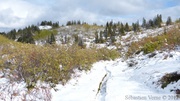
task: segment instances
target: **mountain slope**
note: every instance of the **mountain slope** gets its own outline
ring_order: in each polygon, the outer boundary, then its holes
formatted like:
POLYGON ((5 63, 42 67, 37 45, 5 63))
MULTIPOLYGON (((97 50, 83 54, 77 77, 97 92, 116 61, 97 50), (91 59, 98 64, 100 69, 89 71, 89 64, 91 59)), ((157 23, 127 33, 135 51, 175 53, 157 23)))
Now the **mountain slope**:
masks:
MULTIPOLYGON (((0 65, 1 69, 0 76, 0 100, 13 100, 17 101, 22 100, 50 101, 48 100, 57 101, 110 101, 140 100, 144 101, 158 99, 158 101, 166 101, 169 96, 177 100, 176 94, 179 94, 180 90, 180 75, 179 71, 180 55, 180 33, 179 26, 175 24, 176 25, 166 26, 167 30, 165 33, 163 28, 159 28, 148 30, 144 30, 141 32, 128 32, 124 35, 115 36, 116 42, 111 44, 105 43, 95 43, 93 38, 90 36, 86 38, 90 40, 85 44, 92 44, 86 48, 80 47, 76 44, 44 45, 36 45, 20 43, 8 40, 4 37, 0 36, 0 57, 0 65), (122 57, 119 57, 117 50, 120 52, 122 57)), ((65 32, 66 32, 70 29, 67 28, 65 32)), ((56 37, 60 34, 59 32, 56 37)))
POLYGON ((149 58, 149 54, 144 56, 145 55, 140 55, 135 58, 130 59, 126 61, 122 61, 122 59, 118 59, 114 61, 101 61, 94 64, 91 71, 87 73, 83 72, 79 73, 80 77, 76 77, 70 81, 67 85, 64 86, 60 85, 57 86, 58 91, 56 91, 52 90, 52 100, 55 101, 61 101, 59 100, 68 101, 85 101, 83 100, 90 101, 117 101, 122 100, 120 101, 130 100, 134 101, 138 99, 138 100, 147 101, 152 101, 154 97, 158 98, 158 101, 168 101, 168 99, 163 98, 164 96, 168 97, 169 96, 173 96, 176 98, 175 91, 180 88, 179 83, 180 85, 180 81, 169 83, 165 89, 161 88, 160 81, 159 81, 162 77, 168 73, 179 71, 180 69, 179 64, 180 66, 180 50, 176 50, 168 53, 166 52, 161 53, 157 52, 157 53, 158 54, 151 58, 149 58), (129 67, 129 61, 133 61, 137 62, 137 64, 131 67, 129 67), (167 56, 166 60, 164 58, 167 56), (170 56, 172 55, 173 57, 170 56), (134 98, 136 97, 137 99, 134 98))

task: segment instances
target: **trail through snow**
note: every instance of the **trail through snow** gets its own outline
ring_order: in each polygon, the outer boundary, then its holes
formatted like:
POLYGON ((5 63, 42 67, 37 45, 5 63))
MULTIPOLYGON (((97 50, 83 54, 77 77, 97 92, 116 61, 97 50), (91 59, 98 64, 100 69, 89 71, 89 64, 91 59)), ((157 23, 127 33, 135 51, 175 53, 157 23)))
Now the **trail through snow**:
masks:
POLYGON ((140 55, 128 60, 123 61, 123 59, 119 59, 112 61, 100 61, 94 64, 91 70, 87 72, 83 71, 83 72, 78 71, 78 73, 63 87, 60 83, 57 87, 58 91, 54 91, 52 88, 52 101, 178 101, 175 99, 165 99, 162 97, 168 98, 170 97, 175 98, 175 93, 170 91, 173 90, 180 89, 180 81, 169 84, 166 88, 162 89, 158 82, 162 77, 168 73, 176 72, 180 70, 180 52, 178 49, 177 51, 167 52, 156 52, 156 56, 149 58, 149 55, 140 55), (128 61, 133 61, 138 63, 132 67, 128 67, 128 61))
POLYGON ((111 76, 111 71, 108 70, 106 66, 105 68, 106 74, 103 78, 100 84, 99 91, 100 89, 100 95, 101 101, 105 101, 105 98, 107 94, 107 83, 109 79, 111 76))
POLYGON ((136 94, 141 95, 147 94, 146 95, 156 94, 156 92, 154 92, 144 85, 136 81, 131 79, 132 73, 134 71, 127 69, 127 64, 125 62, 121 62, 120 60, 110 66, 107 67, 109 71, 110 73, 111 71, 111 77, 108 79, 106 91, 107 93, 104 101, 119 101, 120 99, 124 101, 127 100, 131 100, 130 96, 132 96, 136 94))
POLYGON ((156 94, 158 93, 154 92, 144 85, 132 79, 131 78, 133 70, 128 70, 127 64, 126 62, 122 62, 120 58, 115 61, 101 61, 94 64, 92 69, 91 71, 87 73, 83 72, 80 78, 76 78, 71 80, 68 84, 64 86, 60 85, 59 84, 57 88, 60 90, 56 91, 58 92, 52 91, 53 99, 53 101, 121 101, 119 100, 124 101, 130 99, 129 95, 130 96, 136 94, 140 95, 149 94, 156 94), (98 88, 101 82, 102 82, 99 93, 97 95, 98 89, 98 88), (106 77, 103 79, 104 75, 106 77))
MULTIPOLYGON (((175 91, 180 89, 180 80, 173 82, 169 84, 163 90, 159 81, 162 77, 168 73, 173 73, 175 72, 180 73, 180 47, 178 50, 170 52, 156 52, 155 56, 151 58, 148 56, 152 54, 143 55, 139 54, 139 55, 133 58, 126 60, 121 59, 117 59, 113 61, 101 61, 94 63, 90 71, 81 71, 75 70, 76 75, 75 73, 72 77, 70 81, 68 81, 66 85, 58 84, 55 89, 48 88, 44 90, 43 88, 47 86, 47 85, 43 83, 39 83, 39 91, 33 91, 29 96, 28 94, 27 99, 34 99, 37 101, 42 101, 42 98, 47 99, 47 91, 51 90, 49 94, 52 94, 52 98, 51 101, 179 101, 180 99, 172 99, 176 98, 175 91), (136 63, 130 67, 129 62, 136 63), (167 98, 168 99, 164 99, 164 97, 167 98)), ((8 84, 8 80, 4 79, 5 78, 0 78, 1 84, 0 89, 0 93, 1 97, 0 100, 4 99, 4 101, 9 101, 12 97, 13 92, 17 90, 21 95, 18 96, 14 95, 13 101, 18 101, 22 99, 24 95, 27 91, 25 83, 18 83, 10 85, 8 84)))

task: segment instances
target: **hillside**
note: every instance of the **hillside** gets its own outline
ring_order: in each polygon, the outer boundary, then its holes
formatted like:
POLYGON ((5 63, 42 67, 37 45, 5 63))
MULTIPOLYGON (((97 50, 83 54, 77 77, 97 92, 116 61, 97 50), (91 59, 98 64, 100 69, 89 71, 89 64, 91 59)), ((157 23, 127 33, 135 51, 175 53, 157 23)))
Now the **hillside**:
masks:
POLYGON ((178 22, 163 26, 153 25, 155 26, 140 27, 137 22, 131 26, 124 28, 123 24, 109 22, 104 26, 92 25, 86 24, 49 27, 45 26, 31 26, 18 31, 12 31, 7 34, 0 35, 0 99, 5 101, 8 100, 19 101, 23 100, 50 101, 104 101, 133 100, 151 101, 154 100, 162 101, 177 100, 180 93, 180 70, 179 66, 180 56, 180 25, 178 22))
MULTIPOLYGON (((54 29, 58 32, 53 32, 56 33, 55 36, 55 43, 59 45, 62 44, 73 44, 75 40, 76 36, 77 37, 81 38, 84 42, 90 42, 94 40, 96 30, 98 32, 105 30, 104 29, 104 27, 102 26, 92 25, 86 24, 82 24, 84 25, 78 25, 62 26, 61 27, 54 29)), ((38 44, 42 45, 46 43, 47 35, 46 37, 42 38, 44 37, 39 38, 37 38, 41 40, 36 40, 35 42, 37 46, 38 44)), ((42 29, 42 31, 45 30, 47 29, 42 29)), ((40 28, 43 26, 39 26, 40 28)))
POLYGON ((179 87, 180 81, 179 67, 180 55, 179 42, 180 36, 179 38, 180 32, 179 27, 178 23, 177 25, 169 26, 166 28, 168 29, 167 33, 164 33, 164 28, 159 28, 155 29, 145 30, 141 32, 134 35, 128 33, 119 40, 122 43, 119 49, 124 50, 121 54, 126 53, 125 56, 115 60, 116 61, 101 61, 94 64, 92 68, 89 72, 79 72, 79 74, 72 77, 74 77, 66 86, 59 85, 55 88, 59 91, 52 90, 52 100, 57 101, 61 100, 66 101, 70 101, 74 100, 79 101, 119 101, 120 99, 123 101, 128 100, 137 101, 135 100, 147 101, 151 101, 155 100, 160 101, 169 101, 179 100, 178 95, 179 97, 180 85, 179 87), (153 44, 158 43, 159 44, 153 44))

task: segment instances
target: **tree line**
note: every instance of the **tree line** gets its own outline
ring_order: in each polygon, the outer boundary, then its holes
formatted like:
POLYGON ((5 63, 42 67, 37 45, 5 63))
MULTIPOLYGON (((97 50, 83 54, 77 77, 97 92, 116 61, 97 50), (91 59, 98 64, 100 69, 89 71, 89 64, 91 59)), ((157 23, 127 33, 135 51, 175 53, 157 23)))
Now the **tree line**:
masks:
MULTIPOLYGON (((108 22, 106 23, 104 31, 97 32, 96 30, 95 34, 95 43, 100 43, 109 42, 113 43, 117 40, 116 39, 115 37, 119 35, 125 35, 126 32, 132 31, 137 32, 141 31, 142 28, 145 29, 159 28, 162 27, 163 19, 162 21, 162 16, 161 14, 157 14, 153 19, 146 20, 143 16, 142 23, 140 26, 139 21, 137 21, 130 26, 129 25, 127 22, 124 24, 121 22, 114 23, 113 21, 108 22)), ((172 20, 170 16, 167 19, 167 21, 165 23, 167 26, 172 24, 172 20)), ((180 18, 179 21, 180 23, 180 18)), ((178 22, 177 20, 176 22, 178 22)))
MULTIPOLYGON (((48 25, 53 27, 54 28, 58 28, 59 26, 59 22, 46 21, 42 21, 40 24, 41 26, 43 26, 48 25)), ((38 25, 39 25, 39 24, 38 24, 38 25)))
POLYGON ((79 20, 75 21, 77 20, 73 20, 71 21, 67 21, 66 26, 75 25, 79 25, 88 24, 85 22, 83 22, 79 20))
MULTIPOLYGON (((6 33, 5 32, 1 32, 0 34, 7 37, 9 39, 13 40, 17 40, 17 42, 27 43, 34 44, 35 42, 34 38, 33 38, 35 34, 39 34, 40 32, 39 25, 45 26, 46 25, 52 26, 54 28, 58 28, 59 26, 59 22, 56 22, 52 23, 52 21, 43 21, 39 24, 38 25, 38 26, 34 25, 29 26, 22 29, 17 29, 19 30, 13 29, 10 31, 6 33)), ((54 42, 55 38, 53 34, 53 32, 50 37, 51 37, 50 39, 48 35, 48 37, 47 42, 51 44, 54 42)))
MULTIPOLYGON (((109 42, 114 43, 116 40, 116 36, 121 35, 125 35, 127 32, 132 31, 137 32, 142 30, 140 29, 145 29, 158 28, 162 27, 162 23, 163 23, 162 19, 162 15, 161 14, 157 14, 153 19, 146 20, 143 16, 142 23, 140 26, 139 21, 134 22, 130 26, 128 22, 124 23, 120 22, 115 23, 112 21, 108 22, 105 24, 105 28, 104 30, 99 32, 97 30, 95 33, 95 43, 100 43, 109 42)), ((35 33, 40 33, 40 29, 36 25, 33 25, 26 27, 23 29, 16 30, 14 29, 6 33, 5 32, 1 32, 0 34, 5 36, 10 39, 15 40, 15 39, 19 42, 29 43, 34 44, 34 39, 33 37, 35 33)), ((59 22, 46 21, 42 21, 39 25, 45 26, 46 25, 53 26, 51 27, 55 28, 59 27, 59 22)), ((71 21, 67 21, 67 26, 74 25, 79 25, 88 24, 85 22, 83 22, 79 20, 73 20, 71 21)), ((51 33, 51 35, 49 35, 47 39, 47 43, 51 43, 50 44, 54 43, 55 40, 54 33, 51 33)), ((74 36, 75 42, 78 38, 78 44, 82 46, 83 42, 82 38, 78 37, 75 34, 74 36)), ((166 22, 164 22, 167 26, 172 24, 173 23, 171 18, 169 15, 166 22)), ((175 21, 180 23, 180 19, 179 19, 175 21)), ((67 40, 67 37, 66 38, 67 40)))

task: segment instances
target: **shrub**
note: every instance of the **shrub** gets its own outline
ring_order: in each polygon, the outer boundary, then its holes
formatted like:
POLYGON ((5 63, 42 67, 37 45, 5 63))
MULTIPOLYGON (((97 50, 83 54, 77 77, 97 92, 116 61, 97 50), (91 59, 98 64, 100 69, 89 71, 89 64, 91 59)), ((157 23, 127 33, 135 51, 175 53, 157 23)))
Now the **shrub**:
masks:
POLYGON ((159 82, 161 83, 161 88, 163 88, 163 89, 169 84, 173 82, 178 82, 176 81, 180 80, 180 74, 176 73, 178 72, 174 72, 172 73, 168 73, 161 78, 159 82))
POLYGON ((143 46, 142 51, 146 54, 153 52, 161 47, 161 43, 158 41, 154 42, 147 43, 143 46))
POLYGON ((156 50, 170 50, 174 49, 177 45, 180 45, 180 32, 178 28, 175 27, 171 29, 165 33, 154 37, 148 37, 136 42, 132 42, 128 49, 128 53, 127 51, 126 56, 128 57, 134 54, 135 53, 140 53, 140 51, 143 51, 145 55, 146 54, 150 53, 156 50))
MULTIPOLYGON (((12 79, 19 81, 25 81, 29 90, 34 88, 36 85, 37 81, 47 82, 51 87, 54 87, 57 83, 62 82, 60 83, 64 84, 71 78, 71 74, 73 74, 75 69, 85 70, 89 70, 91 66, 91 64, 97 61, 102 60, 106 60, 118 58, 119 54, 116 50, 111 50, 104 48, 103 49, 91 48, 83 49, 77 45, 69 46, 46 45, 44 46, 37 46, 30 44, 26 44, 15 42, 11 43, 7 42, 8 43, 1 44, 0 53, 0 57, 4 57, 0 59, 0 69, 4 71, 8 69, 10 70, 9 75, 13 74, 18 76, 16 80, 13 76, 8 76, 12 79)), ((5 39, 3 38, 3 40, 7 40, 5 39)))
POLYGON ((57 30, 41 30, 40 32, 36 32, 34 36, 34 39, 37 40, 47 38, 48 36, 52 36, 50 35, 52 34, 56 35, 57 34, 57 30))

